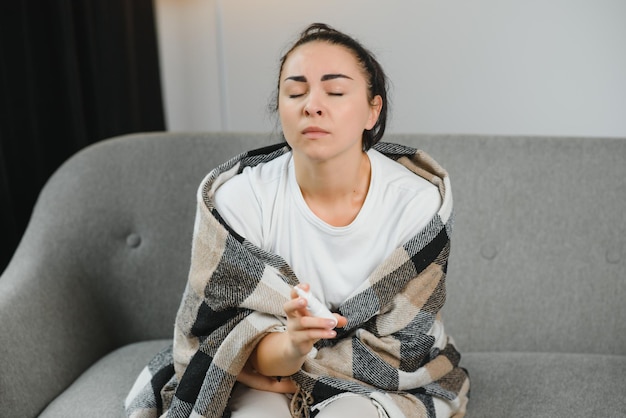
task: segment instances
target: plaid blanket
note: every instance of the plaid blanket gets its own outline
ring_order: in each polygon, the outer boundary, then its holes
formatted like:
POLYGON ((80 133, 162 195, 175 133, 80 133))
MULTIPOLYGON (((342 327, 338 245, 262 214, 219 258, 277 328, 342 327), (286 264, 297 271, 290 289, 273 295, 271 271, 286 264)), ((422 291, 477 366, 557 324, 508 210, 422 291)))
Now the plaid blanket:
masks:
MULTIPOLYGON (((349 392, 369 397, 378 406, 382 417, 436 417, 434 398, 445 402, 456 418, 464 415, 469 392, 469 379, 465 370, 459 367, 460 356, 444 329, 440 314, 446 296, 445 283, 453 216, 449 179, 445 171, 424 152, 396 144, 378 143, 376 149, 439 187, 443 199, 441 209, 423 230, 391 254, 367 279, 361 287, 339 307, 339 312, 348 319, 347 325, 339 330, 337 339, 319 341, 299 372, 291 377, 299 387, 291 402, 293 417, 315 417, 321 406, 349 392)), ((189 277, 176 319, 173 345, 158 353, 138 377, 124 404, 128 416, 134 418, 158 417, 227 417, 229 398, 237 377, 258 341, 271 332, 284 332, 285 319, 282 306, 290 297, 290 289, 300 282, 288 264, 280 257, 256 247, 229 227, 215 209, 212 198, 216 189, 246 167, 266 162, 290 151, 283 143, 241 154, 210 172, 200 186, 189 277)))

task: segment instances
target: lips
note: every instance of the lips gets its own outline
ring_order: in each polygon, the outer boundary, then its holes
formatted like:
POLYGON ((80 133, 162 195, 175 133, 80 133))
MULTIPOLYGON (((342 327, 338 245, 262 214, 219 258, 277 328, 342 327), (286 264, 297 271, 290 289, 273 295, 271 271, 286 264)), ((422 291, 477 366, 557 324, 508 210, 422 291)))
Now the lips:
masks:
POLYGON ((313 138, 321 137, 326 135, 330 133, 329 132, 321 128, 314 126, 310 127, 308 127, 303 130, 302 133, 305 136, 313 138))

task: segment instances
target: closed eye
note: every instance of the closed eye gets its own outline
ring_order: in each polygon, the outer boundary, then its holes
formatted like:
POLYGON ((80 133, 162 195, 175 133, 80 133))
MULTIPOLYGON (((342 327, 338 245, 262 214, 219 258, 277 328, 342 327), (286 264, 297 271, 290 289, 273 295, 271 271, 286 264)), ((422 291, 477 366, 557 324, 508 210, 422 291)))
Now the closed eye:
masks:
POLYGON ((291 94, 287 97, 294 99, 292 98, 297 98, 302 96, 305 94, 291 94))
POLYGON ((328 95, 331 96, 343 96, 343 93, 339 93, 329 92, 328 95))

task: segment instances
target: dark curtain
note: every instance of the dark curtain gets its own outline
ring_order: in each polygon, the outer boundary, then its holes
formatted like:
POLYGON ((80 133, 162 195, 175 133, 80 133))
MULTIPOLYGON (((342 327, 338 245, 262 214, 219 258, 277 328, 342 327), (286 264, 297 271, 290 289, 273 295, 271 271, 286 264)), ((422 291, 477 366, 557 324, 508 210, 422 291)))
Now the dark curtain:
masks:
POLYGON ((152 0, 19 0, 1 2, 0 11, 0 172, 1 238, 0 271, 4 270, 22 235, 31 214, 34 203, 44 183, 62 162, 83 147, 105 138, 131 132, 165 130, 160 83, 155 23, 152 0))

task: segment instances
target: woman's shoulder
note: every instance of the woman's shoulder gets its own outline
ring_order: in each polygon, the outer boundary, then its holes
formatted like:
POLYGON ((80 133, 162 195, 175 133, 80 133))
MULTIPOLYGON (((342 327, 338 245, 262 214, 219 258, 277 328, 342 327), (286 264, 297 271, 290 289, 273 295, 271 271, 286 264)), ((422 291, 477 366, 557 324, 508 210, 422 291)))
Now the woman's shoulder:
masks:
POLYGON ((386 232, 390 237, 390 242, 397 246, 404 243, 424 228, 438 212, 442 204, 442 198, 438 187, 428 180, 410 170, 403 165, 381 153, 377 152, 372 155, 373 173, 372 185, 374 189, 372 195, 376 209, 376 216, 381 217, 386 220, 385 225, 394 225, 386 232))
POLYGON ((259 245, 262 235, 263 214, 275 199, 281 187, 281 182, 290 160, 290 154, 286 154, 270 161, 252 166, 247 166, 238 174, 231 177, 216 189, 213 200, 215 207, 222 217, 232 228, 255 244, 259 245))
POLYGON ((403 193, 419 193, 423 192, 430 193, 438 193, 438 187, 430 181, 419 175, 413 172, 403 165, 393 159, 374 149, 370 149, 368 153, 378 184, 386 189, 391 188, 403 193))
POLYGON ((267 186, 277 182, 282 178, 291 160, 291 154, 287 153, 267 162, 260 163, 253 166, 247 166, 242 169, 241 172, 233 176, 223 183, 217 190, 216 195, 247 193, 254 194, 261 190, 266 190, 267 186))

